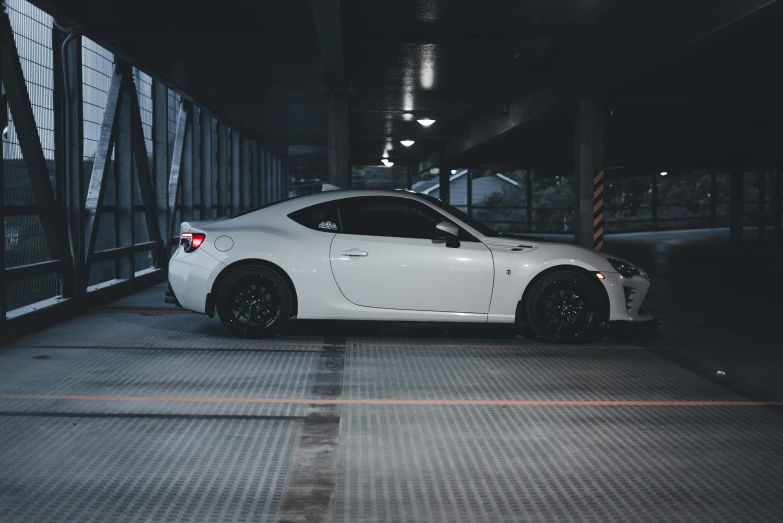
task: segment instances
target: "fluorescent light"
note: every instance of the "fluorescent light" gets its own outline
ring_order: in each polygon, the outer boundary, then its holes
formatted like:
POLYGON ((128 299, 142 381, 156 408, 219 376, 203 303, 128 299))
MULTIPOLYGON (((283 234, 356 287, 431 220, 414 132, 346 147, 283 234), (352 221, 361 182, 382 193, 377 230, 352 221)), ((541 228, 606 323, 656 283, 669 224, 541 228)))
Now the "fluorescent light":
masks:
POLYGON ((451 172, 451 174, 456 174, 457 172, 457 170, 456 169, 452 169, 451 172))
POLYGON ((664 171, 660 173, 661 176, 665 176, 669 173, 665 171, 664 171))
POLYGON ((414 115, 411 113, 407 112, 403 114, 403 118, 405 121, 409 121, 413 119, 414 115))
POLYGON ((436 121, 432 119, 428 118, 423 118, 417 120, 419 124, 425 127, 428 127, 435 123, 436 121))
POLYGON ((395 164, 386 158, 382 158, 381 162, 382 162, 384 166, 389 167, 393 166, 395 164))
POLYGON ((412 146, 415 142, 414 140, 406 139, 407 140, 402 140, 401 139, 400 144, 406 147, 408 147, 412 146))

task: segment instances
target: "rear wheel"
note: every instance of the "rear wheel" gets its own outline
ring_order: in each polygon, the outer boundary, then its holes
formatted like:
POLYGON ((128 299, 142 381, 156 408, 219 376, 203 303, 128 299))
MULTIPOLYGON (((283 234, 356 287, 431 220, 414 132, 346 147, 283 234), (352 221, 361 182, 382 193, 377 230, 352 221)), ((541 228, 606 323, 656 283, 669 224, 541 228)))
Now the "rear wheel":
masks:
POLYGON ((219 289, 217 299, 217 313, 224 326, 235 336, 250 338, 265 338, 273 336, 280 330, 290 315, 292 302, 290 289, 286 281, 275 271, 263 266, 244 266, 231 272, 222 283, 219 289))
POLYGON ((588 341, 597 337, 601 314, 604 306, 601 296, 593 283, 584 275, 574 271, 564 270, 551 273, 538 280, 531 290, 527 303, 527 315, 531 327, 538 337, 545 340, 559 342, 588 341))

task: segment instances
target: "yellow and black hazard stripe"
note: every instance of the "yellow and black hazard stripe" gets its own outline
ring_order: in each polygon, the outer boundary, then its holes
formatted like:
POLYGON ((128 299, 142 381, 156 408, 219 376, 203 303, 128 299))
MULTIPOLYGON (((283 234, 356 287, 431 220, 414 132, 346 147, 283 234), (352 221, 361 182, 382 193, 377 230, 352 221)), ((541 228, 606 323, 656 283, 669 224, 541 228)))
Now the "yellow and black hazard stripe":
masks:
POLYGON ((604 170, 600 170, 594 177, 593 195, 594 207, 594 219, 593 246, 594 250, 600 251, 603 246, 604 222, 603 217, 604 195, 604 170))

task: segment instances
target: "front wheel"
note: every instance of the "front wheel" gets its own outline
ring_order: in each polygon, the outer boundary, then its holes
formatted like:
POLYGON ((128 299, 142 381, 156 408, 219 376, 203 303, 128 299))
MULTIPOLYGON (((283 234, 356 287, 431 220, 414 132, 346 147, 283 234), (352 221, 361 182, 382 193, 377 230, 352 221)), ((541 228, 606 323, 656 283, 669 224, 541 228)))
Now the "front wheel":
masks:
POLYGON ((561 342, 587 341, 596 338, 601 320, 601 314, 604 306, 602 298, 594 284, 584 275, 574 271, 564 270, 548 274, 536 282, 531 290, 526 306, 528 319, 533 330, 539 338, 550 341, 561 342))
POLYGON ((234 335, 247 338, 266 338, 276 335, 290 315, 292 299, 288 284, 277 272, 266 267, 253 265, 242 267, 231 272, 222 283, 219 289, 217 299, 217 313, 223 325, 234 335))

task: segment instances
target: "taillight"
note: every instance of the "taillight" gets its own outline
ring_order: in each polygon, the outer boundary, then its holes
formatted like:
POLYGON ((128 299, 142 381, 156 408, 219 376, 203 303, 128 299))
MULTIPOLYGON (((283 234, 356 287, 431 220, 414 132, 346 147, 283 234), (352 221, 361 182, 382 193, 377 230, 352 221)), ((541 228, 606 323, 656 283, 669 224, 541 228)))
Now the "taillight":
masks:
POLYGON ((185 252, 188 253, 192 252, 199 248, 202 244, 206 236, 204 233, 194 233, 186 232, 180 234, 180 242, 183 247, 185 252))

